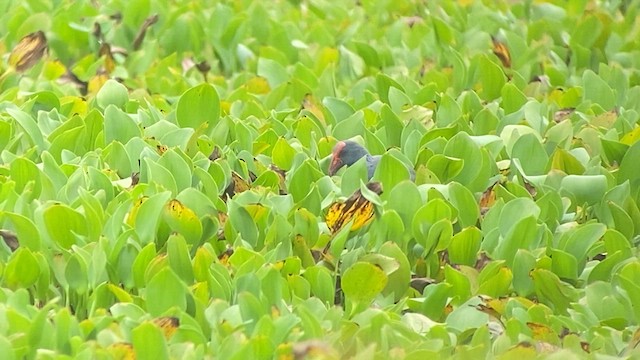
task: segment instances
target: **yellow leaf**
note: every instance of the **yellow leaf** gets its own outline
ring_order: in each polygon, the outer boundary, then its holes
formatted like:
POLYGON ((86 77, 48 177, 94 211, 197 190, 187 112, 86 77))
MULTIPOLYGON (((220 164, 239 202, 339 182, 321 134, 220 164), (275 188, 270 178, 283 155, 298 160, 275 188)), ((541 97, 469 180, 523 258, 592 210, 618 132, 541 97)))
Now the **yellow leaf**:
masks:
POLYGON ((176 199, 171 199, 164 208, 163 217, 172 230, 178 232, 184 236, 188 243, 193 244, 199 241, 202 235, 202 224, 200 220, 193 210, 187 207, 178 200, 176 199))
POLYGON ((254 221, 255 222, 257 222, 263 219, 269 212, 267 208, 261 204, 249 204, 244 206, 247 211, 251 217, 254 221))
POLYGON ((591 119, 589 123, 593 126, 608 129, 612 129, 615 124, 618 118, 618 114, 616 110, 611 110, 598 115, 591 119))
POLYGON ((632 145, 637 142, 640 138, 640 127, 636 127, 635 129, 630 132, 629 132, 623 136, 620 140, 621 143, 624 144, 628 145, 632 145))
POLYGON ((324 113, 313 96, 313 95, 309 93, 307 94, 306 94, 302 102, 302 107, 310 112, 319 120, 323 123, 325 123, 324 113))
POLYGON ((553 344, 559 343, 559 338, 555 331, 548 326, 544 324, 537 323, 531 322, 527 322, 527 327, 531 330, 533 339, 553 344))
POLYGON ((267 79, 261 76, 256 76, 246 81, 245 86, 249 93, 258 94, 265 94, 269 93, 271 89, 267 81, 267 79))
MULTIPOLYGON (((374 205, 362 195, 361 191, 357 190, 344 203, 336 202, 330 206, 325 218, 325 221, 332 233, 336 233, 345 225, 353 220, 351 228, 352 231, 358 230, 371 222, 374 215, 374 205)), ((378 194, 382 193, 379 183, 371 183, 366 186, 378 194)))
POLYGON ((227 115, 230 113, 231 103, 231 102, 225 100, 221 100, 220 102, 220 106, 221 116, 227 115))
POLYGON ((93 77, 89 80, 87 89, 89 94, 96 94, 106 82, 110 77, 105 73, 100 73, 93 77))
POLYGON ((37 63, 42 58, 48 47, 47 40, 43 32, 41 31, 37 31, 22 38, 10 54, 8 61, 10 65, 15 67, 17 71, 23 72, 27 70, 37 63))
POLYGON ((180 325, 180 320, 176 317, 165 316, 161 317, 155 319, 154 322, 163 332, 164 335, 167 340, 171 338, 175 333, 180 325))
POLYGON ((135 201, 132 208, 129 213, 125 222, 130 226, 133 227, 135 226, 135 221, 139 210, 141 206, 148 198, 147 196, 143 196, 135 201))
POLYGON ((113 343, 107 347, 107 351, 114 357, 111 358, 118 360, 136 360, 136 355, 132 345, 129 343, 120 342, 118 343, 113 343))
POLYGON ((104 69, 108 74, 112 73, 115 68, 115 60, 112 53, 111 48, 111 46, 107 43, 103 43, 100 48, 99 53, 100 56, 104 56, 104 69))

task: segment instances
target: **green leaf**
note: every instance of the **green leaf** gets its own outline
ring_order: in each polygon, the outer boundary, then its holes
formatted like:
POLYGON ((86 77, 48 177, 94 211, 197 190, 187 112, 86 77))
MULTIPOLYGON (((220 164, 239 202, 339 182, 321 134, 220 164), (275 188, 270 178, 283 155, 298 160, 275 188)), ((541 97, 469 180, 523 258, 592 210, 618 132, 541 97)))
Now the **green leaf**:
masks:
POLYGON ((96 101, 98 105, 102 108, 106 108, 110 105, 113 105, 121 109, 124 107, 128 100, 128 91, 126 87, 122 84, 115 80, 110 79, 105 82, 96 95, 96 101))
POLYGON ((381 182, 383 189, 393 189, 395 185, 405 180, 410 180, 410 172, 406 165, 400 160, 389 153, 382 154, 382 156, 374 173, 372 180, 377 180, 381 182))
POLYGON ((113 141, 117 141, 124 144, 133 138, 137 138, 141 136, 141 130, 137 123, 126 113, 114 105, 108 105, 104 112, 104 135, 105 144, 109 144, 113 141))
POLYGON ((347 299, 355 303, 363 303, 368 304, 387 286, 388 278, 382 269, 375 265, 367 262, 357 262, 346 270, 342 278, 342 288, 347 299))
POLYGON ((464 165, 464 160, 462 159, 452 157, 448 157, 442 154, 437 154, 428 159, 427 165, 427 169, 434 173, 441 182, 444 183, 451 181, 455 177, 459 175, 463 169, 464 165))
POLYGON ((604 110, 612 110, 616 104, 615 95, 608 83, 597 74, 591 70, 586 70, 583 74, 582 78, 584 91, 583 96, 583 100, 599 104, 604 110))
POLYGON ((189 127, 197 130, 201 125, 206 123, 211 127, 217 125, 220 115, 220 102, 218 94, 214 87, 208 83, 204 83, 188 90, 180 96, 176 110, 176 119, 178 124, 182 127, 189 127))
POLYGON ((475 265, 480 247, 482 236, 482 232, 477 227, 473 226, 464 228, 463 230, 454 235, 448 248, 449 259, 454 264, 471 266, 475 265))
POLYGON ((505 84, 505 76, 501 67, 490 60, 486 55, 483 55, 478 58, 478 70, 480 74, 480 83, 482 87, 482 90, 480 94, 483 99, 488 100, 493 100, 501 96, 502 89, 505 84))
POLYGON ((87 290, 89 285, 88 276, 88 265, 84 258, 76 253, 75 253, 70 257, 65 270, 65 277, 70 289, 75 291, 79 294, 84 294, 87 290))
POLYGON ((192 284, 194 280, 193 268, 192 268, 186 241, 185 241, 184 237, 179 234, 172 234, 167 241, 167 252, 169 264, 172 270, 187 284, 192 284))
POLYGON ((272 151, 272 155, 273 163, 280 168, 286 171, 291 169, 296 152, 286 140, 282 137, 280 137, 275 144, 272 151))
POLYGON ((8 287, 12 289, 24 288, 28 288, 34 285, 37 281, 40 274, 40 266, 37 260, 31 251, 26 248, 18 248, 9 260, 4 270, 3 279, 3 283, 8 287))
POLYGON ((153 316, 159 316, 168 310, 175 308, 185 311, 187 303, 186 300, 187 291, 183 283, 177 275, 172 271, 170 267, 163 267, 149 282, 146 289, 146 306, 149 313, 153 316))
POLYGON ((169 355, 164 336, 161 330, 157 326, 150 322, 144 322, 131 331, 132 340, 135 351, 135 358, 142 360, 156 360, 169 359, 169 355))
POLYGON ((387 284, 381 293, 386 296, 393 294, 396 302, 403 298, 408 289, 411 278, 411 269, 409 261, 404 253, 396 243, 386 242, 381 247, 379 251, 380 254, 395 259, 398 265, 397 269, 387 274, 388 278, 387 284))
POLYGON ((542 269, 534 269, 530 274, 533 280, 537 296, 543 303, 562 314, 566 314, 570 304, 577 298, 577 293, 575 289, 565 283, 561 282, 557 275, 548 270, 542 269))
POLYGON ((77 244, 80 237, 88 235, 87 222, 82 214, 64 204, 54 204, 45 209, 43 213, 43 218, 46 229, 51 239, 59 246, 65 249, 70 249, 72 245, 77 244))

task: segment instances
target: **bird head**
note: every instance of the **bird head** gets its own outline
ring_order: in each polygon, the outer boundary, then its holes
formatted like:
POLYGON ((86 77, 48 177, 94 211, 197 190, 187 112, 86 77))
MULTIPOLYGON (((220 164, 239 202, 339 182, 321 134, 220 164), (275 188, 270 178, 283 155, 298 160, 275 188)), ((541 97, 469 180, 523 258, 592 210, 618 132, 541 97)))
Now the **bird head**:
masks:
POLYGON ((331 163, 329 169, 329 175, 333 177, 338 170, 344 166, 351 166, 361 158, 369 154, 365 148, 359 144, 353 141, 339 141, 333 148, 331 163))

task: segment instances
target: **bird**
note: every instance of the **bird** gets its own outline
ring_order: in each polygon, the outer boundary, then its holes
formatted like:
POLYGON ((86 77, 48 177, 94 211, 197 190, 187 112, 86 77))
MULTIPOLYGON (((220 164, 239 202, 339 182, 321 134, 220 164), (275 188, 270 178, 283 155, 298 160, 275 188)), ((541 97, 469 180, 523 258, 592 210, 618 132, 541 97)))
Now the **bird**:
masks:
MULTIPOLYGON (((365 157, 365 160, 368 173, 368 179, 370 180, 373 176, 381 158, 381 155, 372 155, 361 145, 354 141, 347 140, 345 141, 339 141, 334 147, 332 153, 332 157, 329 169, 329 175, 332 176, 336 174, 338 170, 344 166, 350 166, 357 162, 361 158, 365 157)), ((415 171, 411 168, 408 167, 411 181, 415 181, 415 171)))

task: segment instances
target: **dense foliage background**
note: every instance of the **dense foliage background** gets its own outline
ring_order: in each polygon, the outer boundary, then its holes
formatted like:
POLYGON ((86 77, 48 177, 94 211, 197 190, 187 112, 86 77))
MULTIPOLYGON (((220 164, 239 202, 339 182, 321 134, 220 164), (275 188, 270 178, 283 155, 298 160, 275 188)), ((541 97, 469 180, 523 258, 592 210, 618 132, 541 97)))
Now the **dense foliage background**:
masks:
POLYGON ((640 231, 640 30, 639 1, 447 1, 369 0, 342 2, 322 0, 276 1, 25 0, 0 2, 0 236, 0 352, 3 358, 183 358, 256 359, 349 358, 368 359, 592 357, 640 357, 640 262, 637 248, 640 231), (382 158, 373 180, 382 184, 381 195, 366 187, 367 171, 362 160, 332 178, 326 175, 334 143, 351 137, 382 158), (339 203, 353 194, 376 215, 367 224, 339 203), (347 220, 340 230, 326 225, 326 212, 347 220), (407 163, 416 168, 416 182, 408 181, 407 163))

